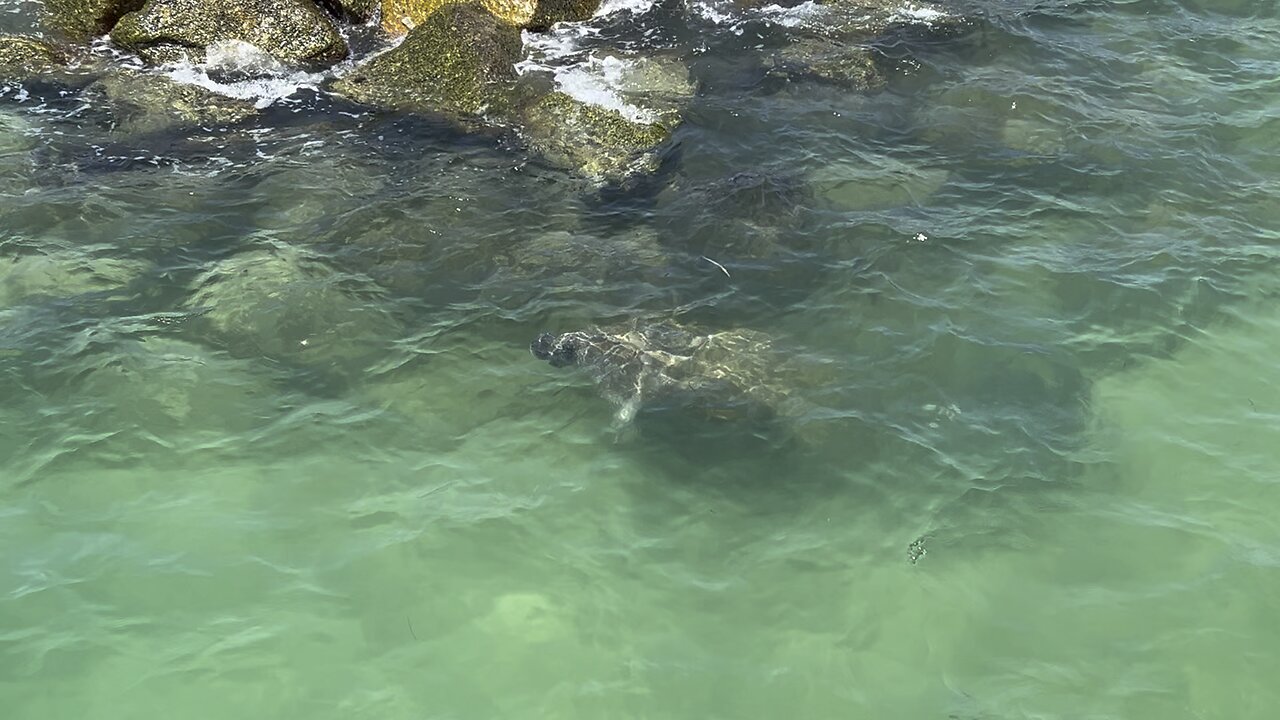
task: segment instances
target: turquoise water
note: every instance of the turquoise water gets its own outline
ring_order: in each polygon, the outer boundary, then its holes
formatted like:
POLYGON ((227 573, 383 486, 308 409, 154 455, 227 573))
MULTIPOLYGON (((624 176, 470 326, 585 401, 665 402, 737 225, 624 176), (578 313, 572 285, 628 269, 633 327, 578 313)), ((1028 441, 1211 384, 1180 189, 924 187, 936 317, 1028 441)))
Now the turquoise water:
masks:
MULTIPOLYGON (((626 191, 601 190, 541 164, 504 136, 464 136, 433 120, 361 113, 305 87, 236 129, 142 130, 109 116, 97 99, 26 97, 10 87, 0 107, 0 706, 13 718, 1020 718, 1274 718, 1280 700, 1280 338, 1280 163, 1280 22, 1274 2, 1050 2, 977 0, 947 7, 959 30, 908 23, 878 42, 889 84, 876 93, 768 74, 761 58, 803 32, 780 15, 675 3, 595 20, 616 42, 681 59, 697 88, 662 174, 626 191), (526 350, 532 337, 640 315, 763 331, 804 370, 792 390, 804 409, 775 432, 655 408, 622 429, 586 377, 540 364, 526 350)), ((0 29, 31 30, 33 2, 4 2, 0 29)))

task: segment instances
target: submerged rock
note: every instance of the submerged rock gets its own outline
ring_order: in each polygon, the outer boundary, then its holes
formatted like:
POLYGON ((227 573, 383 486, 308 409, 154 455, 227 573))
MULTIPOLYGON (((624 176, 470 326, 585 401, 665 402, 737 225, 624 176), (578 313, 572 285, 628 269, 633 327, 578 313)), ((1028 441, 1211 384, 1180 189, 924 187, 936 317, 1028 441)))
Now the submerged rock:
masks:
POLYGON ((741 329, 711 333, 666 320, 559 334, 543 333, 531 343, 531 353, 555 367, 579 367, 589 372, 604 397, 616 406, 619 423, 629 422, 644 405, 668 404, 694 410, 707 419, 734 420, 769 419, 779 412, 792 393, 779 379, 780 356, 773 351, 771 339, 762 333, 741 329))
POLYGON ((44 0, 45 13, 51 25, 75 41, 85 41, 108 32, 124 14, 140 9, 146 0, 44 0))
POLYGON ((194 126, 224 126, 239 123, 255 115, 257 111, 251 102, 222 96, 202 87, 177 82, 166 76, 125 70, 115 70, 107 73, 85 91, 90 98, 96 95, 105 101, 117 130, 125 135, 143 134, 194 126))
POLYGON ((204 59, 206 46, 217 41, 240 40, 256 46, 276 58, 297 63, 331 63, 346 56, 347 46, 333 22, 319 7, 306 0, 222 0, 215 2, 200 0, 149 0, 144 7, 121 18, 110 34, 114 42, 137 53, 149 63, 163 63, 186 59, 198 62, 204 59))
MULTIPOLYGON (((544 29, 558 22, 575 22, 589 19, 599 7, 601 0, 465 0, 469 3, 482 8, 502 21, 523 28, 544 29)), ((459 0, 381 0, 383 29, 392 34, 401 34, 422 23, 440 8, 459 0)))
POLYGON ((918 206, 926 204, 931 196, 944 186, 951 176, 949 170, 914 164, 888 156, 863 155, 854 163, 833 163, 817 169, 810 175, 809 180, 818 196, 831 207, 839 211, 872 211, 904 206, 918 206))
POLYGON ((599 283, 617 274, 631 275, 639 269, 660 267, 666 264, 667 258, 653 233, 639 229, 603 237, 560 230, 542 233, 514 244, 501 252, 495 260, 503 275, 512 279, 518 278, 563 284, 599 283))
POLYGON ((20 36, 0 36, 0 81, 21 81, 46 74, 65 65, 69 59, 61 50, 49 43, 35 38, 20 36))
POLYGON ((769 70, 771 75, 792 80, 809 80, 836 85, 855 90, 869 90, 881 88, 887 81, 877 64, 874 53, 870 49, 824 37, 803 37, 792 42, 775 53, 770 59, 772 65, 769 70))
POLYGON ((93 257, 81 252, 67 250, 47 253, 25 255, 0 261, 0 307, 10 306, 36 298, 67 297, 94 292, 103 292, 121 288, 145 271, 145 264, 126 260, 93 257))
POLYGON ((237 356, 263 356, 289 360, 340 373, 358 371, 360 363, 377 353, 377 342, 395 336, 396 324, 380 304, 378 289, 365 279, 342 274, 291 246, 273 244, 266 248, 239 254, 219 262, 197 279, 195 292, 185 306, 202 313, 201 321, 237 356))
POLYGON ((192 343, 172 338, 154 336, 121 342, 110 356, 87 359, 95 365, 74 388, 83 397, 99 398, 115 427, 128 427, 174 442, 181 442, 180 433, 193 431, 223 434, 247 429, 259 418, 271 412, 263 398, 271 397, 269 383, 253 374, 250 363, 233 360, 192 343))
POLYGON ((690 222, 681 226, 678 232, 678 245, 692 252, 730 265, 735 261, 774 258, 796 249, 787 245, 803 234, 799 219, 803 209, 814 204, 814 193, 806 178, 793 174, 782 174, 760 170, 748 170, 717 178, 695 182, 679 178, 663 190, 659 201, 677 215, 690 218, 690 222))
POLYGON ((516 79, 514 64, 521 56, 520 30, 514 25, 495 18, 479 5, 452 3, 441 8, 412 30, 400 45, 378 56, 335 82, 333 90, 358 102, 411 111, 441 112, 464 116, 475 116, 488 113, 502 114, 510 106, 512 88, 516 79))
POLYGON ((670 129, 659 123, 647 123, 632 121, 615 110, 581 102, 562 92, 552 92, 531 105, 523 113, 523 130, 530 148, 554 164, 576 171, 596 181, 609 182, 623 181, 635 175, 656 170, 661 160, 659 148, 670 136, 670 129))

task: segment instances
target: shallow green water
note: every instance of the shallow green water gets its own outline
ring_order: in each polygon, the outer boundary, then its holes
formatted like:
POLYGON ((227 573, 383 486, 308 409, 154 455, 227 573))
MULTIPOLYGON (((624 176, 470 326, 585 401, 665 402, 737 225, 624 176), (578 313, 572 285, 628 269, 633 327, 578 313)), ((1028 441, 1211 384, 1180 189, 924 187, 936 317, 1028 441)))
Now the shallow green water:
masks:
MULTIPOLYGON (((625 193, 599 191, 529 159, 503 137, 462 137, 431 121, 358 115, 307 89, 269 108, 250 130, 138 134, 110 128, 83 103, 5 99, 0 109, 0 700, 10 718, 778 718, 1274 718, 1280 700, 1280 320, 1277 141, 1280 137, 1280 22, 1273 2, 989 2, 950 8, 973 19, 957 34, 907 27, 880 47, 898 69, 882 93, 766 78, 759 58, 795 31, 759 16, 718 23, 675 4, 603 26, 670 51, 687 62, 699 89, 663 175, 625 193), (654 409, 621 431, 586 378, 538 363, 526 350, 532 337, 639 314, 762 330, 810 371, 794 392, 806 409, 776 433, 654 409), (269 297, 229 321, 230 308, 265 286, 269 297)), ((1 28, 29 29, 32 3, 6 3, 1 28)))

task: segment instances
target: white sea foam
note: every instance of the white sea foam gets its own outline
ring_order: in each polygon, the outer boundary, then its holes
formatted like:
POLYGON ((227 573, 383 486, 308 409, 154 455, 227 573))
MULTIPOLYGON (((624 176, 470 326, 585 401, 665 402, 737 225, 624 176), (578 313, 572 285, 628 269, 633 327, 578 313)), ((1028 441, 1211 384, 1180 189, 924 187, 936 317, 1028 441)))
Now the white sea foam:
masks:
MULTIPOLYGON (((826 4, 810 0, 791 7, 785 7, 773 4, 751 9, 738 9, 725 0, 690 0, 689 7, 699 16, 706 21, 736 29, 748 22, 764 22, 783 27, 799 27, 807 25, 820 25, 832 9, 826 4)), ((947 13, 933 6, 917 3, 905 3, 893 11, 887 18, 892 22, 932 24, 950 17, 947 13)))
POLYGON ((552 77, 558 90, 582 102, 616 111, 628 119, 637 122, 652 122, 657 118, 654 113, 626 101, 623 92, 632 61, 612 55, 600 55, 584 46, 584 40, 597 34, 599 29, 586 24, 577 23, 559 25, 550 33, 524 33, 525 59, 515 66, 518 73, 547 73, 552 77))
POLYGON ((948 14, 940 9, 934 7, 912 3, 906 3, 893 12, 892 20, 900 22, 915 22, 930 25, 949 18, 948 14))
POLYGON ((693 0, 689 6, 699 17, 715 24, 735 28, 749 21, 764 22, 785 27, 797 27, 819 19, 827 13, 827 7, 810 0, 792 7, 785 7, 775 4, 744 10, 736 8, 730 3, 720 0, 693 0))
POLYGON ((264 108, 292 95, 302 88, 316 89, 325 76, 321 73, 311 73, 290 68, 251 44, 235 40, 213 43, 206 48, 206 61, 202 63, 180 62, 166 67, 165 74, 176 82, 198 86, 227 97, 254 101, 255 107, 264 108))
POLYGON ((604 17, 623 12, 638 15, 648 11, 655 5, 655 0, 603 0, 593 17, 597 18, 604 17))

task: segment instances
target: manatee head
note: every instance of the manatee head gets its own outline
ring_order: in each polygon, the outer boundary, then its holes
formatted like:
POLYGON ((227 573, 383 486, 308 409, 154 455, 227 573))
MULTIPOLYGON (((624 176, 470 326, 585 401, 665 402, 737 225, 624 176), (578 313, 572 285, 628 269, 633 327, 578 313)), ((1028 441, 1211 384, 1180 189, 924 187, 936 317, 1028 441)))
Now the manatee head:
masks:
POLYGON ((548 361, 552 367, 565 367, 575 364, 578 359, 578 354, 574 334, 556 335, 549 333, 542 333, 531 343, 530 348, 533 355, 539 359, 548 361))

